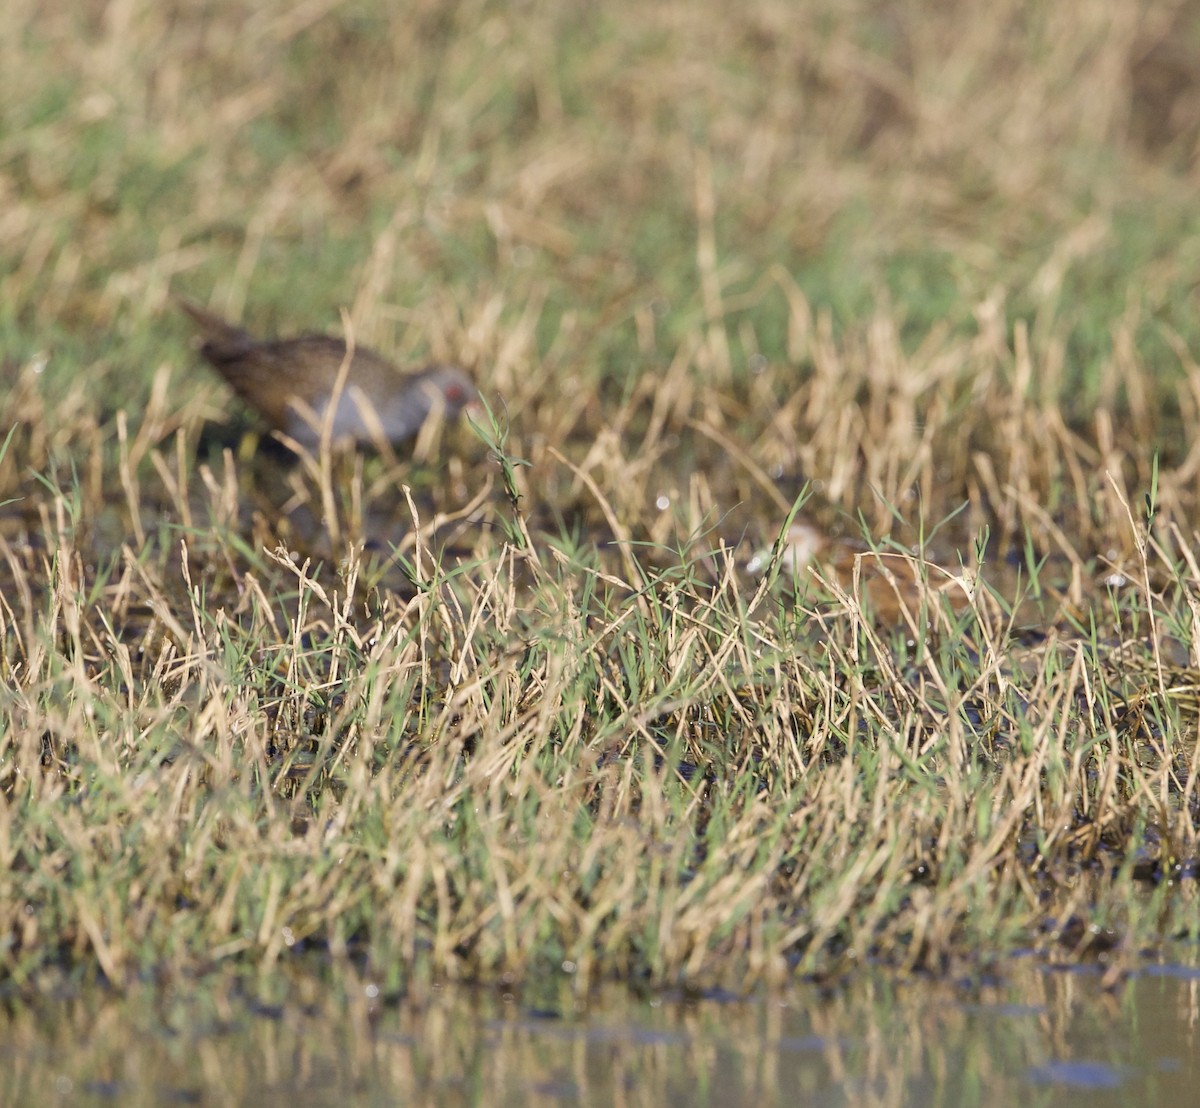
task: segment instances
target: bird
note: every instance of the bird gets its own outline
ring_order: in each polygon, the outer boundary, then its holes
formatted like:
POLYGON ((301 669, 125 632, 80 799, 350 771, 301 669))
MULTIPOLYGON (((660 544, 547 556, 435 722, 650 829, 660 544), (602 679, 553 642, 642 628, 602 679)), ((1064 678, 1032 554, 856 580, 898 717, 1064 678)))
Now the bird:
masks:
POLYGON ((175 297, 180 308, 197 326, 201 335, 200 354, 250 407, 259 413, 270 427, 309 451, 318 449, 324 424, 329 423, 331 442, 360 445, 399 444, 415 436, 435 410, 451 418, 478 400, 477 388, 464 369, 448 364, 432 364, 417 372, 403 373, 387 359, 371 349, 355 344, 332 415, 330 407, 349 352, 345 340, 312 332, 291 338, 261 339, 183 297, 175 297))
MULTIPOLYGON (((847 539, 834 537, 806 518, 798 517, 789 528, 779 558, 784 577, 806 585, 815 569, 819 580, 850 592, 858 589, 876 615, 889 622, 899 622, 903 615, 916 613, 925 602, 940 603, 944 597, 954 612, 962 612, 977 594, 974 571, 962 567, 956 572, 922 554, 906 552, 901 548, 878 549, 847 539)), ((767 572, 773 551, 765 549, 754 554, 746 565, 747 571, 757 577, 767 572)))

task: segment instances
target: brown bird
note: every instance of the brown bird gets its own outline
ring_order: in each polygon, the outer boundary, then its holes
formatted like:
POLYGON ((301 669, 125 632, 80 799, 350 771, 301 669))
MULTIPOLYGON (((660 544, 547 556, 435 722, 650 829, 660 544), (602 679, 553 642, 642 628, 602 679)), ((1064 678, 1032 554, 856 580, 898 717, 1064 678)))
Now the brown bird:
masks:
MULTIPOLYGON (((907 613, 911 618, 918 613, 923 602, 939 603, 944 595, 954 612, 960 612, 969 605, 976 594, 974 572, 961 568, 956 572, 922 555, 887 549, 874 550, 851 540, 832 537, 801 516, 789 528, 782 553, 782 569, 785 582, 790 576, 803 585, 809 583, 813 568, 824 581, 851 592, 857 587, 874 615, 896 623, 907 613)), ((766 548, 753 556, 745 567, 751 574, 760 575, 766 571, 772 551, 766 548)))
POLYGON ((176 298, 181 308, 199 327, 203 340, 198 352, 250 407, 259 412, 273 429, 284 433, 305 449, 316 450, 324 422, 331 418, 330 441, 352 441, 361 444, 379 443, 380 438, 395 445, 414 436, 435 409, 451 418, 477 399, 478 392, 465 371, 452 365, 431 365, 416 373, 404 374, 380 354, 356 345, 332 417, 328 412, 348 348, 344 340, 314 333, 286 339, 261 340, 184 298, 176 298))

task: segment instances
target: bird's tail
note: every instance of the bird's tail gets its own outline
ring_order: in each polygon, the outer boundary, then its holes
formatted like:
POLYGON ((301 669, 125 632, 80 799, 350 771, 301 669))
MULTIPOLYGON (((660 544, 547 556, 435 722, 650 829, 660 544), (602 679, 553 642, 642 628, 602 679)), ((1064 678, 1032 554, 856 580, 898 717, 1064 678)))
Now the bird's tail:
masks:
POLYGON ((204 340, 201 353, 212 361, 223 361, 240 356, 257 341, 250 333, 229 323, 222 318, 186 298, 176 295, 174 299, 180 308, 197 326, 204 340))

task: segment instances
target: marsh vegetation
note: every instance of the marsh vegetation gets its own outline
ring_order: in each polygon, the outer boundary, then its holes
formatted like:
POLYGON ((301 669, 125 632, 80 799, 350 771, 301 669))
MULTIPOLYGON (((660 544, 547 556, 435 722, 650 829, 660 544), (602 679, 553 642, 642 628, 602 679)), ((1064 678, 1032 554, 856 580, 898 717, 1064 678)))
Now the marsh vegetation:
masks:
POLYGON ((1187 4, 810 3, 545 5, 15 0, 0 13, 0 428, 0 977, 22 991, 53 975, 178 979, 233 963, 265 972, 307 950, 399 993, 450 980, 734 988, 841 976, 863 963, 972 974, 1021 947, 1062 962, 1099 959, 1113 985, 1167 938, 1197 938, 1200 673, 1200 388, 1195 181, 1200 121, 1200 32, 1187 4), (170 293, 185 294, 262 333, 345 332, 403 364, 466 363, 489 407, 473 424, 429 425, 409 451, 287 455, 196 356, 170 293))

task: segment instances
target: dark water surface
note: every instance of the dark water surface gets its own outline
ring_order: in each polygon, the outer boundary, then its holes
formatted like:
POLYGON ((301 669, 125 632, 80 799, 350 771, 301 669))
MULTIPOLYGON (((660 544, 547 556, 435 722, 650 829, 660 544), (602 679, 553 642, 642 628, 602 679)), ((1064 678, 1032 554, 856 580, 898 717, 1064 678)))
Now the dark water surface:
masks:
POLYGON ((1196 1103, 1200 1084, 1200 970, 1184 965, 1149 967, 1112 993, 1103 989, 1098 971, 1049 969, 1030 960, 1012 962, 1002 982, 982 986, 864 974, 831 991, 803 984, 770 999, 637 998, 613 988, 579 1007, 565 990, 548 1006, 490 990, 434 989, 423 1001, 380 1002, 370 984, 334 998, 318 979, 290 979, 279 1004, 247 999, 252 990, 228 981, 116 997, 98 990, 0 1009, 0 1105, 340 1105, 344 1104, 515 1105, 591 1104, 650 1105, 1182 1105, 1196 1103))

